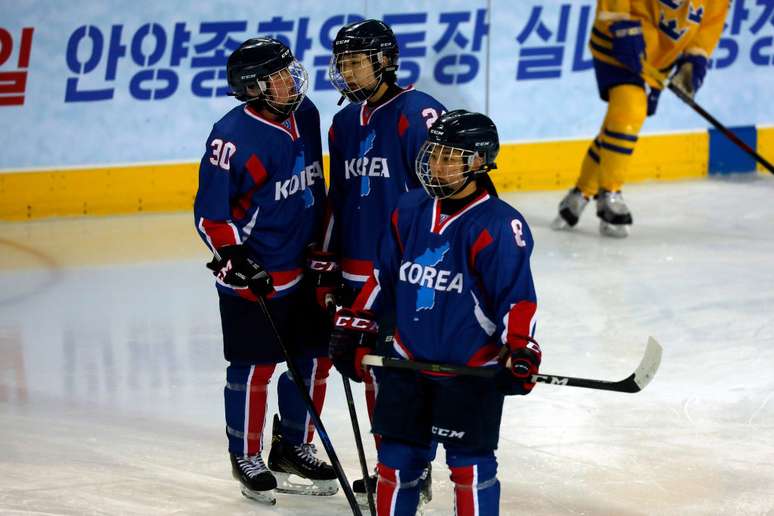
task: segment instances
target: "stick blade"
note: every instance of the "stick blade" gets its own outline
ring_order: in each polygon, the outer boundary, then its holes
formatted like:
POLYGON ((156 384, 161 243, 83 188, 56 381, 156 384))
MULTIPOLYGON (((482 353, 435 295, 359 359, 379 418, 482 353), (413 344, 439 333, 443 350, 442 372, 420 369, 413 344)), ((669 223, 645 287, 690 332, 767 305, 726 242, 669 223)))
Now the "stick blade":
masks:
POLYGON ((653 379, 661 363, 663 348, 651 335, 648 340, 644 356, 634 373, 634 382, 637 387, 637 391, 644 389, 653 379))

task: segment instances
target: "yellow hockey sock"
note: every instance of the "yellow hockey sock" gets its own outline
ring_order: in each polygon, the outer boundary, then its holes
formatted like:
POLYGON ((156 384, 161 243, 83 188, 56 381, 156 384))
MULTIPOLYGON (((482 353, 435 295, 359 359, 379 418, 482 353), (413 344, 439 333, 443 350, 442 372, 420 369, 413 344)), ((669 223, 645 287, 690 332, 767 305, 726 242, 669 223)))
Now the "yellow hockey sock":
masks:
POLYGON ((640 86, 625 84, 611 88, 609 92, 608 108, 604 122, 596 141, 599 147, 599 188, 611 191, 619 191, 624 183, 641 127, 646 117, 647 109, 647 101, 645 91, 640 86))
POLYGON ((575 187, 581 190, 586 197, 591 197, 595 195, 599 189, 600 159, 600 148, 598 144, 598 138, 595 138, 590 144, 581 166, 581 172, 575 187))

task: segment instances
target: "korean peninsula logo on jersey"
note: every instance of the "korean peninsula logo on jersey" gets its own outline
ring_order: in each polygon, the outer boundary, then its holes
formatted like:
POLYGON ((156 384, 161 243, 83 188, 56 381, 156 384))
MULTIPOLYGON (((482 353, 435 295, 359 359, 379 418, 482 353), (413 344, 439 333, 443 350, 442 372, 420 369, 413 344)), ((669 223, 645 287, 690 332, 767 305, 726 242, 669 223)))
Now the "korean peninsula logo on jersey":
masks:
POLYGON ((399 271, 399 280, 418 286, 416 306, 416 311, 433 309, 436 291, 447 292, 455 291, 462 294, 463 278, 462 273, 453 274, 451 271, 438 268, 438 266, 443 260, 450 247, 448 242, 435 249, 429 248, 413 261, 406 261, 401 264, 399 271))
POLYGON ((291 178, 283 181, 277 181, 275 184, 275 200, 277 201, 288 198, 298 192, 302 192, 303 197, 306 209, 313 206, 315 201, 311 188, 315 184, 315 180, 324 178, 319 160, 308 166, 305 165, 305 154, 303 149, 296 155, 291 178))
POLYGON ((371 130, 359 144, 359 150, 357 158, 345 160, 345 179, 360 177, 360 193, 361 197, 369 196, 371 190, 371 177, 390 177, 387 159, 382 157, 371 157, 367 155, 373 148, 376 135, 374 130, 371 130))

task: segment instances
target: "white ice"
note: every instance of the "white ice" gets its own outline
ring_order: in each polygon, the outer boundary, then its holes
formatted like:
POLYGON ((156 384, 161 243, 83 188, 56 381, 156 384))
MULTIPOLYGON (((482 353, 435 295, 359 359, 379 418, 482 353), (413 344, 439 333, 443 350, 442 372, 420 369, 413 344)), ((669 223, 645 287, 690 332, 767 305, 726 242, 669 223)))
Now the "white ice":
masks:
MULTIPOLYGON (((664 345, 663 363, 653 382, 640 394, 623 394, 539 385, 529 397, 507 398, 499 450, 502 514, 549 515, 774 515, 774 177, 755 176, 731 181, 711 180, 633 185, 624 191, 636 220, 630 239, 601 239, 592 205, 574 233, 555 233, 548 227, 562 192, 508 194, 503 197, 523 211, 533 230, 536 244, 532 262, 539 300, 539 339, 544 350, 544 372, 609 379, 622 379, 636 367, 650 334, 664 345)), ((216 296, 204 262, 208 255, 195 237, 190 213, 0 224, 0 514, 268 514, 347 515, 345 496, 306 498, 281 495, 274 509, 243 499, 230 475, 223 419, 224 370, 216 296)), ((360 472, 339 378, 332 373, 323 418, 350 480, 360 472)), ((441 452, 434 469, 434 498, 427 515, 452 514, 452 490, 441 452)), ((355 388, 362 425, 367 427, 361 387, 355 388)), ((365 434, 370 465, 375 462, 372 443, 365 434)))

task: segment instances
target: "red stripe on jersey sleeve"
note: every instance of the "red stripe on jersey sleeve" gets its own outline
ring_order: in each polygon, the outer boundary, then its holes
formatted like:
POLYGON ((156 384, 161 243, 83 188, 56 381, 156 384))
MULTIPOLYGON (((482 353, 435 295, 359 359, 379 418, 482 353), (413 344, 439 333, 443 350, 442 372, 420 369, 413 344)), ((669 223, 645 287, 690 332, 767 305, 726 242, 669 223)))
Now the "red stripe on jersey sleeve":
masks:
POLYGON ((393 212, 391 219, 393 229, 395 238, 402 254, 404 251, 404 247, 401 240, 400 235, 398 223, 398 212, 397 207, 393 212))
POLYGON ((404 137, 403 136, 409 127, 409 122, 405 114, 401 113, 398 123, 398 133, 400 137, 404 137))
POLYGON ((249 174, 254 184, 250 189, 236 200, 231 210, 232 218, 236 220, 242 219, 248 212, 252 205, 252 201, 254 194, 264 185, 268 178, 266 170, 261 161, 255 154, 252 154, 246 163, 245 167, 249 174))
POLYGON ((356 298, 351 308, 353 310, 363 310, 370 309, 370 306, 367 306, 369 300, 375 289, 379 288, 378 282, 373 274, 371 274, 356 298))
POLYGON ((228 222, 214 221, 202 218, 201 221, 201 227, 206 234, 215 249, 217 249, 229 245, 236 245, 242 243, 237 240, 236 229, 234 225, 228 222))
POLYGON ((333 126, 332 125, 329 129, 328 134, 329 142, 334 142, 335 140, 335 134, 333 128, 333 126))
POLYGON ((526 346, 528 342, 524 337, 531 337, 531 323, 535 314, 537 307, 535 303, 530 301, 520 301, 511 308, 507 317, 508 318, 506 344, 512 349, 526 346))
POLYGON ((481 251, 493 242, 493 238, 486 228, 479 235, 471 248, 469 252, 469 264, 471 268, 475 268, 475 261, 478 254, 481 251))
POLYGON ((500 351, 500 345, 493 343, 485 345, 473 354, 468 360, 467 365, 475 367, 484 365, 493 360, 497 357, 500 351))
POLYGON ((260 187, 266 182, 268 175, 266 170, 261 160, 253 153, 247 161, 245 166, 251 177, 256 188, 260 187))
POLYGON ((368 276, 372 274, 373 270, 373 262, 366 260, 360 260, 345 258, 341 260, 341 267, 343 272, 349 274, 360 276, 368 276))
POLYGON ((394 349, 397 346, 404 355, 408 357, 408 359, 413 360, 416 358, 414 356, 403 342, 399 335, 399 334, 396 328, 393 337, 393 345, 394 349))
POLYGON ((252 192, 252 189, 246 194, 237 199, 235 204, 231 207, 231 215, 233 220, 239 220, 243 218, 246 214, 251 204, 252 192))

